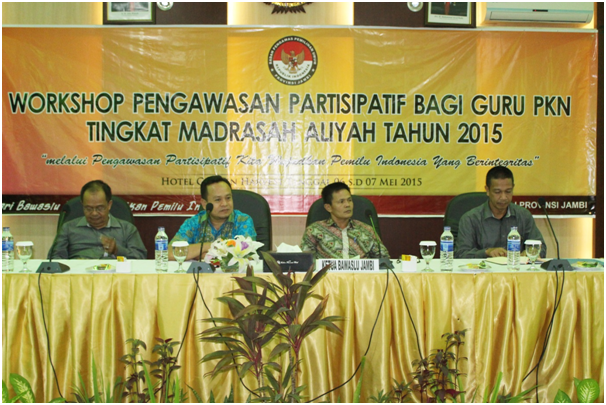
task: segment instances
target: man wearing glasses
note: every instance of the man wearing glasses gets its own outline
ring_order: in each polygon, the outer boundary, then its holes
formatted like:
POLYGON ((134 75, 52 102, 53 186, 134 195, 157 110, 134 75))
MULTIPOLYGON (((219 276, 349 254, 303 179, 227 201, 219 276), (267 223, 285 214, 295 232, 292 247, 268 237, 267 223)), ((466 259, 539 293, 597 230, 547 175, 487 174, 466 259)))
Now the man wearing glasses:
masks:
POLYGON ((115 217, 110 214, 112 203, 111 188, 101 180, 94 180, 84 185, 81 190, 80 197, 83 205, 84 217, 77 218, 65 223, 60 230, 55 247, 50 250, 49 254, 54 259, 91 259, 114 258, 118 256, 124 256, 130 259, 143 259, 147 258, 147 253, 137 229, 133 224, 115 217))

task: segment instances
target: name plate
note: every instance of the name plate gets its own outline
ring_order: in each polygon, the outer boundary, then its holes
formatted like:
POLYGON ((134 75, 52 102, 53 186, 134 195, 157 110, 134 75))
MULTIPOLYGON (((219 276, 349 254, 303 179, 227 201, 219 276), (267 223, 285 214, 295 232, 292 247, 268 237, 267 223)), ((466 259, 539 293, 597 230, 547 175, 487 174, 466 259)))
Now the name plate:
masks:
POLYGON ((322 269, 324 266, 331 265, 330 271, 344 271, 348 272, 355 271, 379 271, 379 259, 318 259, 316 265, 316 270, 322 269))

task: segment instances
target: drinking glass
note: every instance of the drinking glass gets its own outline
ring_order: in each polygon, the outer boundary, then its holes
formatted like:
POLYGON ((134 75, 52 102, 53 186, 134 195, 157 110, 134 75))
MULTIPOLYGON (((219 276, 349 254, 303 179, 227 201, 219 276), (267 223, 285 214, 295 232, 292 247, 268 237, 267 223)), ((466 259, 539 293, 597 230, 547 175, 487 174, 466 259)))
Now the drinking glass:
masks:
POLYGON ((182 265, 187 256, 189 247, 189 243, 185 241, 177 241, 172 244, 173 251, 173 255, 179 264, 179 266, 175 273, 183 273, 187 272, 183 269, 182 265))
POLYGON ((420 245, 420 251, 421 255, 425 261, 426 267, 421 271, 434 271, 430 267, 429 263, 433 258, 435 254, 436 250, 436 242, 432 241, 421 241, 419 245, 420 245))
POLYGON ((20 259, 22 261, 23 265, 21 272, 31 272, 27 267, 27 261, 31 258, 33 251, 33 242, 29 241, 21 241, 16 243, 16 249, 20 259))
POLYGON ((535 261, 536 261, 540 253, 542 242, 538 240, 525 240, 525 248, 526 254, 528 258, 531 263, 530 271, 534 271, 538 270, 535 265, 535 261))

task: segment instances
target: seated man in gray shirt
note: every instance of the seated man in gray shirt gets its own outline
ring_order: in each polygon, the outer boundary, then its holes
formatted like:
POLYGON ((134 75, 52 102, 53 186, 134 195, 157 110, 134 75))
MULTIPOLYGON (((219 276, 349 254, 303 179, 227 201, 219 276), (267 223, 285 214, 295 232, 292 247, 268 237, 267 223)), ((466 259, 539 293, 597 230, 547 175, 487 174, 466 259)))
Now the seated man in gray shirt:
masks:
POLYGON ((49 255, 54 259, 91 259, 112 258, 123 256, 129 259, 146 259, 147 253, 137 229, 133 224, 115 217, 110 214, 112 204, 111 195, 111 188, 101 180, 95 180, 84 185, 81 190, 80 197, 83 205, 84 217, 77 218, 67 222, 63 225, 57 238, 55 246, 50 248, 49 255))
MULTIPOLYGON (((542 235, 536 225, 531 213, 525 208, 511 203, 513 194, 514 184, 513 173, 507 167, 497 166, 489 170, 486 177, 486 184, 485 189, 488 196, 488 201, 464 214, 459 223, 459 231, 455 247, 455 258, 481 258, 507 256, 507 238, 512 226, 517 226, 521 239, 522 250, 526 240, 540 240, 542 244, 540 257, 546 257, 546 247, 542 235)), ((526 255, 524 250, 521 255, 526 255)))

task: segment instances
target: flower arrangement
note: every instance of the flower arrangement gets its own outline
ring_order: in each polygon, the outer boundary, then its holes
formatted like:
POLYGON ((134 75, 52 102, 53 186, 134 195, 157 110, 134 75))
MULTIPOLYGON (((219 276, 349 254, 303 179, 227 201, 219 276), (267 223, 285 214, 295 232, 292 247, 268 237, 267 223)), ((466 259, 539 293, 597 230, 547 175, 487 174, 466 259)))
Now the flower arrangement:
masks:
POLYGON ((219 239, 212 242, 211 246, 204 259, 205 262, 209 263, 216 268, 220 268, 225 272, 245 272, 248 265, 253 265, 259 263, 259 257, 256 250, 263 245, 263 243, 254 241, 249 237, 239 235, 232 239, 219 239))

